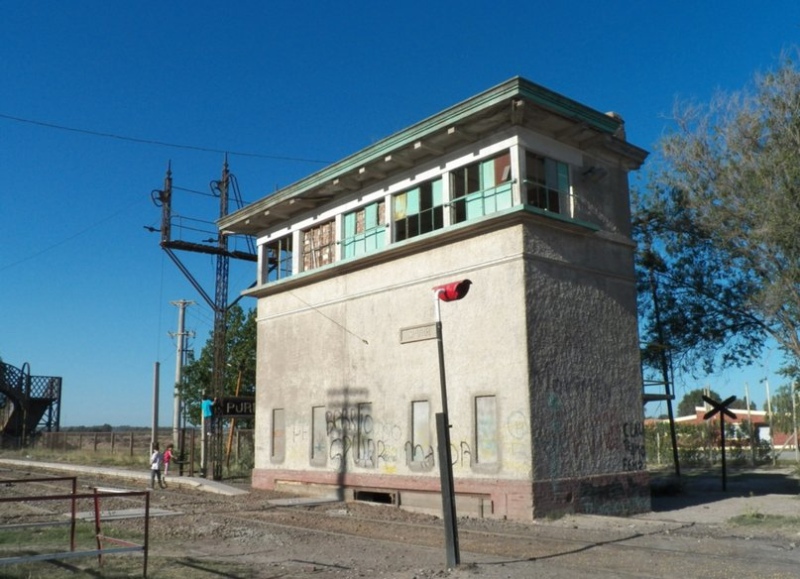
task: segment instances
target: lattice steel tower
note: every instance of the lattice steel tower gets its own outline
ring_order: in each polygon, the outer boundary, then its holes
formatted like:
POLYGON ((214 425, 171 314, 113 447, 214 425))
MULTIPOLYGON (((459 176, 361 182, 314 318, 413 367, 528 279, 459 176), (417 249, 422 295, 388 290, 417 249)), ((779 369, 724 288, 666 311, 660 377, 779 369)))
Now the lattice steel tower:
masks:
MULTIPOLYGON (((226 348, 227 328, 226 319, 228 311, 238 300, 228 304, 229 263, 231 258, 256 262, 257 258, 251 237, 246 239, 250 251, 229 250, 229 238, 220 231, 217 237, 214 244, 201 243, 172 239, 172 174, 170 165, 167 170, 163 189, 152 191, 153 201, 162 208, 161 231, 161 246, 214 312, 213 345, 213 361, 211 387, 211 395, 218 399, 224 397, 225 375, 227 355, 226 348), (214 255, 216 259, 215 293, 212 299, 180 260, 174 251, 175 249, 214 255)), ((219 198, 219 218, 225 217, 229 210, 229 199, 232 191, 240 208, 243 204, 234 176, 229 170, 227 156, 224 162, 221 180, 211 182, 212 193, 219 198)), ((223 451, 223 426, 221 418, 211 421, 210 440, 204 442, 208 451, 203 457, 211 464, 213 480, 222 479, 223 451)), ((203 474, 207 476, 207 464, 202 464, 203 474)))

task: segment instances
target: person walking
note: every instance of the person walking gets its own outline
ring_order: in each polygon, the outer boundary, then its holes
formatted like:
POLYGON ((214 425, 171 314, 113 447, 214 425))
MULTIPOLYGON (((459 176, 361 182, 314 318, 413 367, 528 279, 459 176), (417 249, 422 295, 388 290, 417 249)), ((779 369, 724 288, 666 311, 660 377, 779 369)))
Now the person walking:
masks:
POLYGON ((166 479, 168 475, 170 465, 173 455, 174 444, 169 443, 164 452, 163 456, 164 470, 163 474, 164 486, 166 486, 166 479))
POLYGON ((161 471, 163 460, 163 456, 159 449, 159 444, 155 441, 153 444, 153 451, 150 458, 150 488, 154 490, 156 478, 158 481, 160 488, 165 488, 166 486, 163 481, 161 471))

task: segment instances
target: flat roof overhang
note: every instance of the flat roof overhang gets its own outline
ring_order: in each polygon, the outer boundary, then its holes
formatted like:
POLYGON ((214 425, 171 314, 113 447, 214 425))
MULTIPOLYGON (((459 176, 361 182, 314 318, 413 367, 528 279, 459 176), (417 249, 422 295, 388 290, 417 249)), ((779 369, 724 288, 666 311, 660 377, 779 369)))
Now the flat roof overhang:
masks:
POLYGON ((325 205, 338 196, 350 194, 464 145, 510 126, 522 126, 547 135, 586 151, 601 150, 616 155, 629 170, 636 170, 643 162, 648 152, 626 142, 621 135, 624 123, 617 115, 599 112, 520 77, 515 77, 376 143, 219 220, 217 224, 221 231, 239 234, 255 235, 315 208, 325 205))

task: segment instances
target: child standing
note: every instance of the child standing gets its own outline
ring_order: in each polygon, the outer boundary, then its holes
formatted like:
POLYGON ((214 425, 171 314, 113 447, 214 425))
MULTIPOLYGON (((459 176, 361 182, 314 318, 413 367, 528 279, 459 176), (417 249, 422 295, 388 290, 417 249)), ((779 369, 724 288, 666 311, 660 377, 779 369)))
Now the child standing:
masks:
POLYGON ((165 488, 165 485, 162 479, 161 470, 163 460, 163 456, 159 449, 159 445, 156 441, 153 445, 153 451, 150 458, 150 488, 155 489, 155 480, 158 479, 160 488, 165 488))
POLYGON ((170 443, 166 448, 163 456, 164 468, 163 479, 164 477, 164 486, 166 486, 166 478, 168 475, 170 464, 173 454, 174 445, 170 443))

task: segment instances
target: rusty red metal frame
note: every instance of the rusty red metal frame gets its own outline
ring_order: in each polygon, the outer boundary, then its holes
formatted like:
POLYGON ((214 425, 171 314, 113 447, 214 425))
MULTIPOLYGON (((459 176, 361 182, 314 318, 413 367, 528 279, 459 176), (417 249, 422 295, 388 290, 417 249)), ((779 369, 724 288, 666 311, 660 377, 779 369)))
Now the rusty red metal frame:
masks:
POLYGON ((92 556, 98 556, 98 563, 101 567, 103 555, 117 554, 141 551, 143 555, 143 577, 146 579, 148 562, 150 493, 146 491, 100 491, 95 488, 93 493, 77 493, 77 477, 48 477, 44 478, 34 478, 3 480, 3 484, 21 484, 35 482, 72 481, 72 492, 68 494, 7 497, 0 497, 0 503, 35 501, 70 501, 71 505, 70 521, 66 523, 56 521, 50 522, 0 526, 0 530, 36 526, 57 526, 63 524, 70 525, 70 551, 46 553, 21 557, 10 557, 0 558, 0 566, 50 560, 56 560, 92 556), (102 533, 100 502, 103 497, 145 497, 144 516, 144 540, 142 545, 132 542, 107 536, 102 533), (75 541, 76 513, 76 504, 79 499, 92 500, 94 507, 94 520, 97 549, 77 551, 75 541), (104 541, 120 546, 112 548, 103 548, 104 541))

